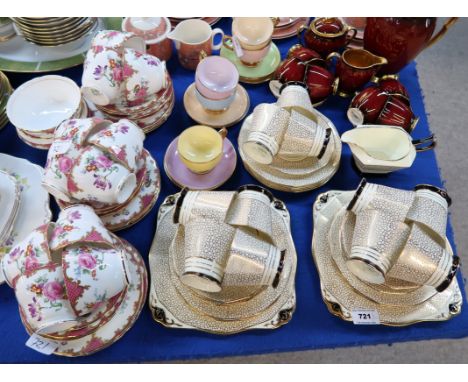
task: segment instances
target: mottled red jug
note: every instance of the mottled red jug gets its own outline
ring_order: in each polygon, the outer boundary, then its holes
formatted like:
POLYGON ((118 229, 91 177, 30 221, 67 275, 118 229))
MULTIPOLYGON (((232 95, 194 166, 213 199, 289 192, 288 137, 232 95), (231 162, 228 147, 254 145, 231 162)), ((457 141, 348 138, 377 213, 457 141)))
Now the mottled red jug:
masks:
POLYGON ((445 34, 449 27, 455 23, 458 18, 449 18, 437 34, 433 35, 436 25, 436 17, 418 17, 414 18, 400 17, 368 17, 364 33, 364 48, 377 55, 385 57, 389 63, 380 68, 378 75, 390 74, 394 74, 398 72, 411 61, 424 49, 437 41, 445 34))

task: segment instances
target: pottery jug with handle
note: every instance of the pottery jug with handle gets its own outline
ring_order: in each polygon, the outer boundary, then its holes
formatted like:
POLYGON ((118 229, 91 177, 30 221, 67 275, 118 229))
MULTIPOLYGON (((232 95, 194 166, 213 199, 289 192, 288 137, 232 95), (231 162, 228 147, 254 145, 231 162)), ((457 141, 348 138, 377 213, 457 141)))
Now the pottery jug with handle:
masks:
POLYGON ((388 63, 379 70, 378 75, 395 74, 398 72, 411 61, 424 49, 438 41, 457 20, 456 17, 449 18, 438 32, 433 36, 436 26, 436 17, 368 17, 364 33, 364 48, 377 55, 385 57, 388 63))

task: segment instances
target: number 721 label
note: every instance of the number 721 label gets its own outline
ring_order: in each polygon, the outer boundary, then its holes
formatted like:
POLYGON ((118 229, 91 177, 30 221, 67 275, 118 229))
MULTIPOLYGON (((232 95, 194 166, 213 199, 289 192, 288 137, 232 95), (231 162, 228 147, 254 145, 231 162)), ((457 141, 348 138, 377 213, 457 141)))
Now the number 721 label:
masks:
POLYGON ((380 320, 378 312, 379 311, 367 309, 354 309, 356 310, 352 310, 351 314, 352 316, 352 320, 355 325, 378 325, 380 324, 380 320))

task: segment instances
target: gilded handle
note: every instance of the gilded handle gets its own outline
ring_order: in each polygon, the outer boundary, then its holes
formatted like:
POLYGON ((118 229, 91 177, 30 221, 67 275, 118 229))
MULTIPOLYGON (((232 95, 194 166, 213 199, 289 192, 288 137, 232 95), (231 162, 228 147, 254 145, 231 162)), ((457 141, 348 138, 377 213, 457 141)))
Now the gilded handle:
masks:
POLYGON ((304 25, 302 25, 298 28, 296 33, 300 43, 302 44, 301 36, 302 32, 308 28, 308 26, 307 26, 303 24, 304 25))
POLYGON ((353 27, 350 27, 347 32, 347 38, 345 46, 347 46, 355 37, 357 33, 357 29, 353 27), (351 34, 348 33, 351 32, 351 34))
POLYGON ((226 137, 228 133, 228 130, 224 127, 222 128, 217 132, 222 136, 220 137, 224 140, 226 137))
POLYGON ((232 36, 228 35, 224 35, 223 40, 223 46, 232 51, 234 50, 232 39, 232 36))
POLYGON ((441 39, 446 33, 449 29, 449 28, 455 24, 458 19, 458 17, 450 17, 444 24, 441 28, 438 33, 433 36, 426 46, 426 48, 429 47, 441 39))
POLYGON ((413 140, 412 143, 414 145, 417 152, 422 152, 431 150, 435 148, 437 143, 436 137, 433 134, 429 136, 428 137, 416 140, 413 140))

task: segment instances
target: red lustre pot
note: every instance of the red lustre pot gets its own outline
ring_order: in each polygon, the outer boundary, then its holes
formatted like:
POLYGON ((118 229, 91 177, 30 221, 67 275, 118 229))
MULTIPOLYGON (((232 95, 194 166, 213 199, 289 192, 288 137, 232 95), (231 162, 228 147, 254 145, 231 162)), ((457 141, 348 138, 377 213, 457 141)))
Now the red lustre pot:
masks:
POLYGON ((328 61, 337 56, 338 60, 336 67, 337 87, 338 87, 337 94, 343 97, 348 97, 368 83, 382 65, 387 62, 385 58, 375 55, 364 49, 348 49, 341 55, 335 52, 330 54, 327 58, 328 61))
POLYGON ((308 27, 304 25, 298 29, 298 36, 301 40, 301 34, 305 29, 304 38, 304 45, 308 48, 312 49, 319 53, 323 57, 327 57, 330 53, 338 51, 348 45, 355 36, 357 32, 356 28, 353 28, 345 24, 338 17, 326 18, 322 17, 313 20, 308 27))
POLYGON ((432 37, 436 26, 436 17, 418 17, 414 18, 402 17, 368 17, 364 34, 364 48, 377 55, 385 57, 389 62, 380 69, 378 75, 390 74, 394 74, 398 72, 418 55, 422 50, 436 42, 445 34, 449 27, 455 23, 458 18, 449 18, 438 33, 432 37))

